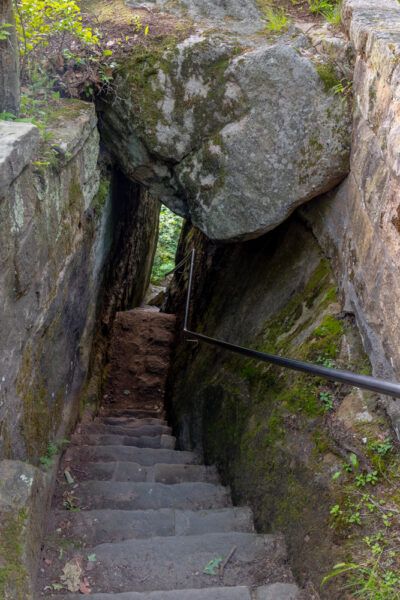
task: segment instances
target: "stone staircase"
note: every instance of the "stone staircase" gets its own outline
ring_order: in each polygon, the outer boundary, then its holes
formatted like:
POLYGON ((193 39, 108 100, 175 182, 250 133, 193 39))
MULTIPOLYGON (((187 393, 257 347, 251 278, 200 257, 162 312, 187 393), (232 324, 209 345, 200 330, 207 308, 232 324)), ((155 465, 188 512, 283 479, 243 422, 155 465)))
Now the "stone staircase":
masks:
POLYGON ((84 595, 95 600, 293 600, 301 597, 287 565, 284 540, 278 535, 259 535, 254 532, 252 511, 246 507, 232 507, 229 489, 221 485, 216 468, 201 464, 199 455, 175 449, 176 443, 164 417, 163 396, 175 326, 175 317, 150 310, 137 309, 117 315, 111 346, 111 367, 105 402, 98 417, 84 420, 75 433, 61 463, 39 578, 38 596, 62 600, 77 600, 84 595))

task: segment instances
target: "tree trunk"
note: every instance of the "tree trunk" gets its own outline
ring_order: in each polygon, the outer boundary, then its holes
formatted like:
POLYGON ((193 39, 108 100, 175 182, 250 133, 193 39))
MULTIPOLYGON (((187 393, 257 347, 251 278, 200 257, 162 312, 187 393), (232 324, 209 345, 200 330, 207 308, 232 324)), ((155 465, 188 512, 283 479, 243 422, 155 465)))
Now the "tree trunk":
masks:
POLYGON ((20 92, 19 69, 19 61, 17 40, 15 28, 15 23, 13 11, 12 0, 0 0, 0 32, 3 24, 12 24, 12 27, 6 29, 10 34, 5 41, 0 41, 0 112, 4 111, 11 112, 16 114, 19 110, 20 92))

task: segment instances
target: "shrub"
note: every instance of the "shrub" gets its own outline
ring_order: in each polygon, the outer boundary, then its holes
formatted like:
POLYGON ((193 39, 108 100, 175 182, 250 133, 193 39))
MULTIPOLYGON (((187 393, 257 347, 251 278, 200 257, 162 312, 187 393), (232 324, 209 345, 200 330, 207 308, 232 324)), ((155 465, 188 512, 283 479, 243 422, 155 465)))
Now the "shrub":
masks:
POLYGON ((63 49, 66 37, 70 36, 84 44, 92 44, 99 41, 91 28, 84 26, 79 5, 73 0, 15 0, 17 32, 20 45, 21 63, 21 68, 23 72, 32 68, 31 58, 38 51, 49 46, 51 40, 56 40, 59 52, 63 49))

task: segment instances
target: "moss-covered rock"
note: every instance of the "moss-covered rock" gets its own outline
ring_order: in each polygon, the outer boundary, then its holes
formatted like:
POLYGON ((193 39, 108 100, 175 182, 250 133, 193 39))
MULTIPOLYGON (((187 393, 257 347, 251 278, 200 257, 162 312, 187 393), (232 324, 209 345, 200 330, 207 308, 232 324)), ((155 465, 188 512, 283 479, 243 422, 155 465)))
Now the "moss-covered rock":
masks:
MULTIPOLYGON (((322 578, 335 563, 360 556, 363 536, 370 526, 352 534, 351 542, 331 527, 330 509, 343 497, 344 483, 354 485, 355 473, 346 474, 343 464, 350 463, 353 452, 361 472, 372 467, 364 439, 372 440, 388 433, 388 423, 378 411, 377 398, 372 394, 358 392, 357 410, 348 409, 355 405, 350 388, 201 345, 196 349, 183 344, 178 346, 171 379, 170 406, 183 447, 203 449, 208 463, 218 463, 225 482, 231 485, 236 503, 252 505, 259 531, 280 531, 285 533, 294 572, 304 585, 311 579, 319 589, 322 578)), ((292 221, 271 234, 252 242, 227 248, 215 247, 192 232, 189 246, 195 244, 199 250, 194 295, 193 326, 203 333, 263 351, 325 365, 365 372, 368 362, 353 320, 343 313, 329 262, 321 252, 313 237, 300 222, 292 221)), ((326 598, 343 598, 334 579, 321 593, 326 598)), ((171 307, 180 310, 180 289, 173 289, 171 307)))
POLYGON ((50 496, 49 491, 48 479, 41 471, 30 465, 17 461, 7 461, 0 461, 0 597, 4 600, 34 600, 35 574, 39 559, 41 543, 50 496))
POLYGON ((111 151, 129 176, 147 185, 155 196, 182 216, 190 216, 192 222, 211 238, 221 240, 249 239, 269 231, 285 220, 295 207, 335 186, 348 172, 350 136, 350 104, 326 87, 317 70, 318 60, 324 65, 328 59, 324 56, 315 57, 313 48, 304 36, 287 36, 276 43, 265 40, 257 46, 253 39, 233 35, 222 29, 218 31, 207 29, 183 39, 169 36, 145 46, 139 46, 120 68, 115 79, 116 96, 101 105, 103 135, 111 151))

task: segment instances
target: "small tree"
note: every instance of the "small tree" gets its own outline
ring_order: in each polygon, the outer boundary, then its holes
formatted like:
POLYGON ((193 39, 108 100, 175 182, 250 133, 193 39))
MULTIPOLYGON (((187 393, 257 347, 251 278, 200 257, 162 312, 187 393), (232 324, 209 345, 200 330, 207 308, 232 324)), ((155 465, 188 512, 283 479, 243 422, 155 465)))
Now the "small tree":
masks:
POLYGON ((31 72, 33 65, 32 57, 37 56, 39 50, 49 46, 50 42, 55 43, 56 39, 59 52, 63 49, 65 38, 69 36, 86 44, 96 43, 98 40, 91 28, 83 25, 80 7, 74 0, 15 0, 17 27, 20 48, 22 73, 31 72))

